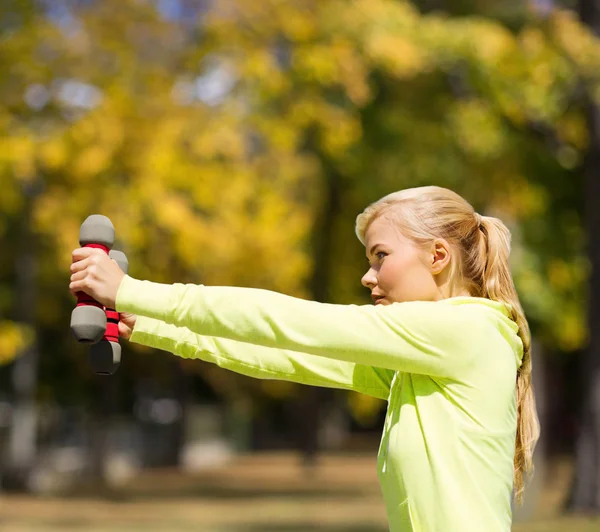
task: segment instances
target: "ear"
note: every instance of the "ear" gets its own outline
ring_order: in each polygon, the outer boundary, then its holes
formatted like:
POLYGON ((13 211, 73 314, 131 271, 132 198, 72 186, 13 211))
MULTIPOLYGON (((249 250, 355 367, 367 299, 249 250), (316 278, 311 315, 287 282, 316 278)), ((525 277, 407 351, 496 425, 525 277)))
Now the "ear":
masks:
POLYGON ((451 257, 450 247, 447 241, 443 239, 436 239, 432 244, 430 257, 431 261, 430 265, 432 274, 437 275, 441 273, 448 265, 450 263, 451 257))

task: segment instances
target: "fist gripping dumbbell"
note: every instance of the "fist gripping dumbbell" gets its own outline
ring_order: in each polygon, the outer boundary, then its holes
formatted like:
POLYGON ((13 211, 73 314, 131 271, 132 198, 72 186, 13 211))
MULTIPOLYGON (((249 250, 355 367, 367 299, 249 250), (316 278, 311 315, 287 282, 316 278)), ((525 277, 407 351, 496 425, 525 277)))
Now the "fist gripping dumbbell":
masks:
MULTIPOLYGON (((105 310, 104 306, 83 292, 77 292, 77 305, 71 316, 71 329, 78 342, 89 344, 93 344, 90 354, 90 362, 95 372, 101 374, 112 374, 117 368, 120 361, 121 350, 118 341, 118 313, 112 309, 105 310)), ((92 247, 101 249, 115 259, 123 271, 127 272, 128 263, 124 254, 117 251, 110 251, 114 242, 115 231, 112 222, 107 217, 100 215, 91 215, 83 223, 80 229, 79 242, 82 247, 92 247)))
MULTIPOLYGON (((117 369, 120 363, 121 355, 121 347, 119 343, 119 334, 118 330, 119 314, 115 309, 105 308, 106 322, 106 330, 104 336, 99 342, 92 345, 90 349, 90 363, 95 373, 100 374, 113 374, 117 369)), ((110 250, 109 255, 119 266, 124 273, 128 274, 128 260, 123 252, 115 250, 110 250)))

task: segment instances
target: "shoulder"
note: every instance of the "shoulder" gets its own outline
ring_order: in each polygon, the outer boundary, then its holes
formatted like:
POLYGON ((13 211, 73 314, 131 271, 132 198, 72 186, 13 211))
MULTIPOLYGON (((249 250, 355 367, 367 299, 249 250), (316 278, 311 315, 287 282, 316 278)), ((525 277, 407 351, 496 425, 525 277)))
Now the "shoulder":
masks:
POLYGON ((415 301, 396 303, 389 305, 375 308, 381 312, 383 316, 388 316, 391 318, 400 318, 414 322, 421 322, 423 325, 434 326, 438 328, 457 327, 467 327, 475 325, 483 325, 490 322, 486 310, 476 305, 457 305, 447 303, 445 299, 440 301, 415 301))
POLYGON ((479 305, 456 305, 443 300, 438 302, 421 301, 394 303, 378 310, 383 319, 389 322, 392 326, 410 330, 412 334, 421 338, 427 338, 433 342, 461 348, 472 347, 486 342, 495 329, 493 320, 488 309, 479 305))

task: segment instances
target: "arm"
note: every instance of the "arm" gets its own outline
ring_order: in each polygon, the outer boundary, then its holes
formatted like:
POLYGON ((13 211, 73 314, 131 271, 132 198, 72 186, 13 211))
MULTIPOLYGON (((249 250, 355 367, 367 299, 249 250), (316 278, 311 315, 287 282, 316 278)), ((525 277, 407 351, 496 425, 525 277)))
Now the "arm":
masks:
POLYGON ((473 354, 468 342, 476 335, 484 335, 483 328, 472 327, 470 311, 442 302, 411 302, 382 306, 332 305, 303 300, 266 290, 228 287, 213 287, 177 284, 171 285, 141 281, 125 276, 120 285, 116 300, 117 310, 159 319, 204 335, 246 342, 267 347, 275 347, 375 367, 442 377, 458 377, 472 358, 473 354))
POLYGON ((351 390, 386 400, 388 399, 393 371, 370 367, 287 350, 264 347, 237 341, 199 335, 183 327, 177 327, 155 319, 138 316, 130 341, 171 352, 183 358, 196 358, 245 375, 256 378, 285 380, 310 385, 351 390))

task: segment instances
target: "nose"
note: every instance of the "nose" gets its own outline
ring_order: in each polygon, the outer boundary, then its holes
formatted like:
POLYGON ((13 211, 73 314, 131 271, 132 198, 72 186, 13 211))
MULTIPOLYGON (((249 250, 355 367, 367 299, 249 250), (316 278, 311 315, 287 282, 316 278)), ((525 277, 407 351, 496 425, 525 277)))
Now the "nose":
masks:
POLYGON ((369 268, 369 269, 363 277, 362 276, 361 283, 362 285, 371 290, 377 285, 377 278, 375 270, 373 268, 369 268))

